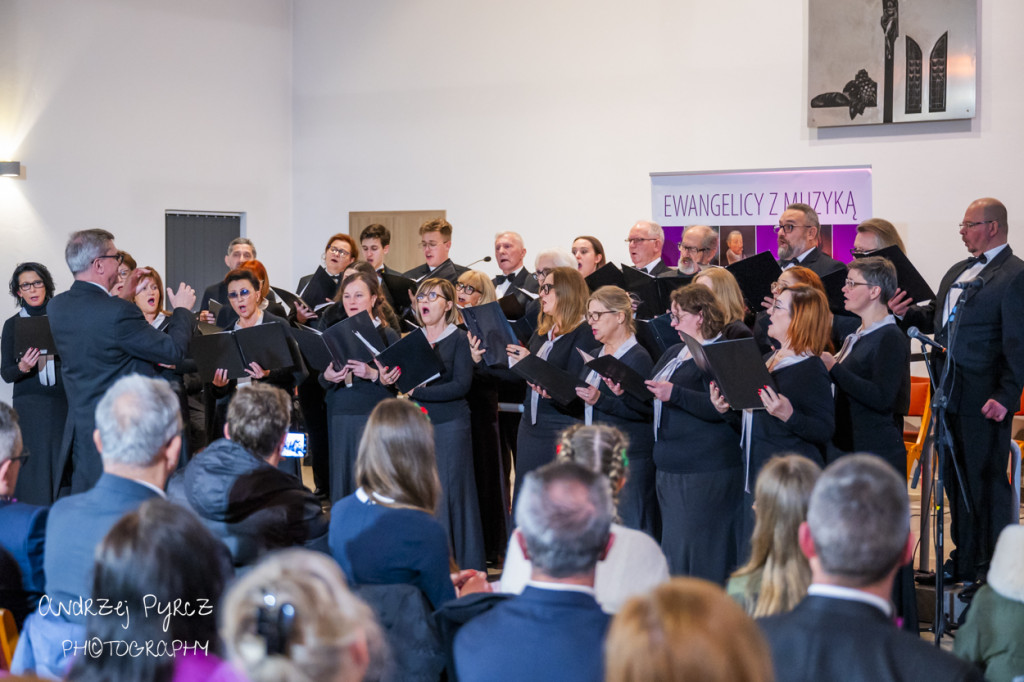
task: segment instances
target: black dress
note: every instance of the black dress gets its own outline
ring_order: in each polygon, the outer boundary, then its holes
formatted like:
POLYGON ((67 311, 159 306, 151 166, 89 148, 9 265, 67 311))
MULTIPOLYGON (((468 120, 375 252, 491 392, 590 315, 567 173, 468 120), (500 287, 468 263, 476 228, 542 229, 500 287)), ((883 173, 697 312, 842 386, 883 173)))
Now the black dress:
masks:
POLYGON ((473 361, 466 333, 452 326, 451 332, 435 343, 434 348, 444 365, 444 371, 438 379, 414 390, 411 397, 425 408, 433 426, 436 462, 443 494, 438 510, 438 519, 447 532, 454 557, 460 568, 486 569, 485 554, 473 463, 472 436, 469 408, 466 398, 473 380, 473 361))
MULTIPOLYGON (((655 488, 655 472, 652 451, 654 441, 651 423, 652 407, 651 402, 641 402, 625 394, 616 397, 602 380, 599 385, 600 396, 593 409, 593 423, 603 423, 618 428, 629 437, 627 481, 620 494, 618 509, 620 519, 624 526, 644 531, 657 540, 661 533, 660 515, 655 488)), ((620 360, 643 377, 649 377, 653 362, 648 352, 638 344, 625 351, 620 360)), ((590 373, 585 367, 582 372, 583 378, 590 373)))
MULTIPOLYGON (((327 381, 321 373, 320 382, 326 391, 326 401, 330 447, 330 498, 335 501, 354 493, 357 487, 355 469, 359 443, 370 413, 378 403, 387 398, 396 396, 394 390, 375 381, 370 381, 351 376, 352 384, 348 387, 345 382, 335 383, 327 381)), ((401 338, 392 328, 382 326, 377 328, 385 348, 396 342, 401 338)))
MULTIPOLYGON (((23 462, 14 495, 20 502, 47 507, 53 503, 61 472, 57 470, 61 452, 61 443, 68 410, 59 359, 54 359, 53 385, 43 385, 40 381, 38 368, 34 367, 26 374, 20 371, 15 353, 14 325, 18 314, 5 321, 0 342, 0 374, 5 382, 13 384, 13 407, 18 413, 24 448, 31 456, 23 462)), ((45 305, 34 309, 26 308, 29 316, 45 315, 45 305)))
MULTIPOLYGON (((499 415, 499 389, 500 379, 479 366, 474 366, 473 381, 467 399, 469 406, 472 434, 473 462, 478 500, 484 537, 485 553, 488 560, 497 560, 504 555, 511 527, 509 511, 510 505, 508 482, 500 436, 499 415)), ((516 402, 522 402, 521 394, 516 402)))
MULTIPOLYGON (((711 403, 708 381, 690 358, 683 362, 668 379, 673 385, 670 400, 663 403, 661 419, 653 452, 657 475, 657 493, 662 515, 662 547, 673 575, 692 575, 724 585, 729 573, 738 565, 743 514, 743 477, 742 454, 738 434, 711 403)), ((652 373, 653 377, 686 346, 679 344, 666 351, 652 373)))
MULTIPOLYGON (((552 461, 555 456, 555 447, 558 435, 566 428, 583 420, 584 404, 578 397, 566 406, 558 405, 554 400, 538 396, 536 422, 532 418, 532 396, 538 395, 529 389, 524 401, 524 412, 518 432, 515 468, 515 492, 517 493, 527 473, 552 461)), ((583 360, 576 348, 591 352, 601 345, 594 339, 590 325, 582 323, 573 330, 556 338, 546 361, 578 377, 583 366, 583 360)), ((535 333, 530 340, 529 349, 532 354, 537 354, 547 339, 535 333)))
POLYGON ((835 432, 828 455, 830 461, 842 454, 857 452, 867 452, 878 455, 890 463, 903 476, 906 470, 906 450, 903 438, 903 418, 908 409, 910 395, 909 340, 896 324, 886 324, 864 335, 855 343, 847 356, 834 365, 830 373, 836 385, 835 406, 835 432))

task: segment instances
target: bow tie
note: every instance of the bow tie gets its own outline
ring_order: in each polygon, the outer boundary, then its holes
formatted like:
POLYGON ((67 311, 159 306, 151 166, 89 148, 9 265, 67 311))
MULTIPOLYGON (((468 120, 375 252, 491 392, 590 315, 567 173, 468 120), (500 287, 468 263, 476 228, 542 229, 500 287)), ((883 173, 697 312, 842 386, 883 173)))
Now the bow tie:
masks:
POLYGON ((779 261, 779 265, 781 268, 785 268, 790 265, 799 264, 799 261, 794 258, 792 259, 783 259, 779 261))
POLYGON ((507 281, 511 283, 512 277, 504 274, 500 274, 495 277, 494 281, 495 285, 499 285, 507 281))
POLYGON ((970 267, 978 263, 985 264, 988 262, 987 256, 983 252, 980 256, 974 257, 973 256, 966 259, 967 267, 970 267))

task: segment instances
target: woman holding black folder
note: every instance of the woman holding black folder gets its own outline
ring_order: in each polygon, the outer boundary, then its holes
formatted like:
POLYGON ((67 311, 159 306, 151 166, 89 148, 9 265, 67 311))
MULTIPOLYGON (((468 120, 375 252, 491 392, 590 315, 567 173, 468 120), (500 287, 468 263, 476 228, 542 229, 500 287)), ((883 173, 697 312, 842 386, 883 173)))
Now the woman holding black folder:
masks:
MULTIPOLYGON (((650 424, 652 404, 633 399, 627 399, 619 386, 584 367, 580 376, 591 385, 575 389, 585 404, 585 424, 602 423, 614 426, 627 434, 629 442, 628 457, 628 476, 617 508, 623 525, 646 532, 655 539, 660 538, 661 526, 655 484, 655 470, 652 456, 653 436, 650 424)), ((648 377, 654 363, 647 351, 637 342, 632 311, 632 299, 623 289, 613 286, 606 286, 598 288, 589 298, 587 318, 595 339, 602 344, 596 356, 613 356, 642 377, 648 377)))
MULTIPOLYGON (((360 438, 370 414, 376 405, 386 398, 395 396, 393 390, 381 381, 393 383, 399 371, 395 367, 382 376, 381 369, 357 360, 350 360, 340 369, 330 364, 321 375, 320 382, 327 391, 326 402, 330 443, 330 496, 333 502, 353 493, 356 489, 355 466, 360 438)), ((384 299, 377 277, 359 272, 344 278, 341 285, 339 303, 350 317, 366 310, 373 320, 383 346, 389 346, 400 339, 398 332, 388 326, 381 314, 384 299)))
POLYGON ((17 265, 11 278, 9 290, 20 308, 19 312, 4 323, 0 345, 0 372, 4 381, 13 384, 13 407, 18 412, 24 448, 32 456, 23 461, 15 493, 20 501, 30 504, 48 506, 54 501, 54 493, 61 474, 54 467, 59 458, 64 423, 67 415, 67 402, 62 379, 59 359, 53 354, 54 350, 29 347, 19 356, 16 351, 16 329, 19 320, 46 316, 47 305, 54 293, 54 284, 48 269, 41 263, 28 262, 17 265))
MULTIPOLYGON (((556 267, 547 272, 539 291, 540 311, 538 315, 538 328, 529 341, 528 348, 511 344, 507 349, 511 364, 529 354, 533 354, 576 378, 583 368, 583 360, 577 348, 590 352, 600 346, 585 320, 589 291, 583 278, 574 267, 556 267)), ((518 430, 515 481, 516 492, 527 473, 553 460, 555 456, 555 445, 562 430, 584 419, 584 402, 578 398, 566 405, 557 404, 542 387, 531 385, 524 402, 524 414, 518 430)))
POLYGON ((419 285, 414 301, 416 318, 422 330, 413 333, 423 333, 443 362, 444 370, 438 379, 414 389, 407 394, 425 408, 433 426, 437 467, 443 494, 437 517, 447 531, 457 564, 462 568, 486 570, 485 553, 473 464, 472 433, 467 398, 473 379, 473 361, 466 333, 457 327, 458 313, 455 305, 456 291, 450 281, 439 278, 428 278, 419 285))
MULTIPOLYGON (((743 497, 742 451, 737 433, 710 401, 708 380, 697 366, 686 344, 681 343, 667 350, 652 371, 648 387, 655 399, 654 417, 656 484, 663 525, 661 543, 673 575, 692 575, 723 585, 739 560, 743 497)), ((672 327, 705 345, 720 340, 725 315, 715 295, 703 285, 690 284, 671 293, 672 327)))
MULTIPOLYGON (((261 308, 260 280, 253 271, 237 267, 225 276, 229 303, 238 318, 231 329, 238 330, 265 324, 281 324, 288 330, 290 326, 287 320, 265 311, 261 308)), ((304 367, 296 343, 289 333, 287 339, 294 366, 286 368, 265 369, 255 362, 251 362, 244 370, 248 376, 240 381, 262 381, 283 389, 291 396, 297 383, 305 376, 304 367)), ((213 379, 211 392, 216 401, 212 425, 208 433, 211 439, 218 437, 223 431, 228 405, 239 380, 229 380, 227 369, 217 369, 213 379)))

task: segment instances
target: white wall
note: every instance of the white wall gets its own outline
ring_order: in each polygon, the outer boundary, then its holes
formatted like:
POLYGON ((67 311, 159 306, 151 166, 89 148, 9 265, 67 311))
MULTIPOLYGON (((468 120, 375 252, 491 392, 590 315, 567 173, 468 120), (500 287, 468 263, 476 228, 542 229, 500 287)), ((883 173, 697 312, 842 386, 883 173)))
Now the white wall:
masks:
MULTIPOLYGON (((247 230, 269 270, 283 272, 291 281, 291 3, 287 0, 4 0, 0 5, 0 157, 23 161, 26 180, 0 179, 0 273, 5 286, 16 262, 35 259, 49 266, 62 290, 72 281, 63 259, 63 247, 69 231, 102 226, 116 234, 116 243, 142 263, 164 267, 164 210, 245 211, 247 230)), ((1 293, 3 318, 14 311, 13 301, 1 293)), ((10 385, 0 383, 0 399, 10 401, 10 385)))
MULTIPOLYGON (((1024 50, 1017 34, 1024 23, 1024 3, 980 1, 978 117, 973 120, 814 131, 805 126, 807 4, 805 0, 705 2, 691 0, 474 2, 470 0, 381 0, 365 3, 301 0, 295 4, 295 267, 308 269, 329 231, 347 225, 347 211, 445 208, 456 231, 453 257, 465 263, 492 251, 492 234, 501 229, 519 229, 533 254, 546 247, 569 246, 574 234, 594 233, 618 259, 628 261, 623 239, 632 221, 650 214, 649 172, 865 164, 874 166, 874 213, 896 223, 924 275, 936 285, 947 266, 965 255, 955 227, 971 199, 991 195, 1005 200, 1012 219, 1022 216, 1020 156, 1024 150, 1024 95, 1019 76, 1024 50)), ((1011 229, 1011 243, 1024 252, 1024 231, 1011 229)))

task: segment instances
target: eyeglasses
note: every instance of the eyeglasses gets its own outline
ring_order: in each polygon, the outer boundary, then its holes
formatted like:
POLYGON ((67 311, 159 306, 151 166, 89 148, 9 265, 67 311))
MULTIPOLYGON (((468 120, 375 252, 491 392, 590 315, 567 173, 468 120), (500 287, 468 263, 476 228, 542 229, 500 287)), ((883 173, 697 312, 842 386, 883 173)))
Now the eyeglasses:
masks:
POLYGON ((781 230, 788 234, 792 232, 797 227, 809 228, 812 226, 806 225, 797 225, 791 224, 787 225, 779 224, 773 228, 775 233, 778 234, 781 230))
POLYGON ((844 281, 844 285, 849 288, 853 288, 857 286, 873 286, 869 283, 865 282, 857 282, 848 278, 844 281))
POLYGON ((540 270, 532 274, 533 278, 539 281, 545 278, 552 272, 553 268, 548 268, 546 269, 540 270))
POLYGON ((539 293, 546 295, 552 292, 554 288, 554 284, 547 283, 539 287, 539 293))
POLYGON ((456 283, 455 287, 458 292, 463 292, 470 296, 475 293, 479 290, 471 285, 460 282, 456 283))
POLYGON ((695 254, 699 254, 709 252, 713 249, 704 247, 706 248, 686 246, 679 244, 679 249, 681 253, 695 254))
POLYGON ((429 291, 431 292, 421 293, 416 295, 416 300, 419 302, 428 301, 433 302, 440 298, 444 300, 449 300, 448 298, 436 291, 429 291))
POLYGON ((787 308, 782 306, 778 300, 773 302, 772 311, 780 311, 788 313, 792 312, 787 308))
POLYGON ((119 265, 123 263, 124 257, 121 253, 110 255, 104 255, 94 258, 92 262, 94 263, 99 260, 110 258, 111 259, 115 259, 119 265))
POLYGON ((595 323, 600 321, 601 317, 606 314, 612 314, 617 311, 588 311, 586 314, 586 318, 589 323, 595 323))
POLYGON ((23 292, 28 292, 33 289, 45 288, 45 283, 41 280, 36 280, 29 282, 25 282, 18 285, 18 288, 23 292))
POLYGON ((957 225, 962 229, 970 229, 976 226, 981 225, 988 223, 997 222, 996 220, 986 220, 982 221, 965 221, 957 225))
POLYGON ((675 324, 681 324, 684 318, 684 314, 692 314, 687 311, 682 311, 682 314, 677 315, 676 313, 672 312, 669 313, 672 321, 675 324))
POLYGON ((332 246, 327 249, 327 251, 335 255, 343 257, 349 257, 351 254, 351 252, 337 247, 332 246))
POLYGON ((871 250, 859 249, 855 247, 850 249, 851 255, 855 256, 862 256, 867 255, 873 252, 875 250, 871 250))
POLYGON ((118 277, 121 279, 126 279, 131 273, 131 271, 127 269, 119 269, 118 273, 118 277))
POLYGON ((437 242, 429 242, 421 241, 419 245, 421 249, 430 248, 435 248, 441 244, 437 242))
POLYGON ((244 298, 250 296, 253 292, 248 289, 244 288, 234 292, 228 292, 228 298, 231 299, 244 298))
POLYGON ((624 241, 632 246, 636 246, 646 241, 658 241, 658 238, 628 238, 624 241))
POLYGON ((770 290, 773 295, 777 296, 787 289, 787 285, 786 285, 779 281, 771 282, 770 290))

